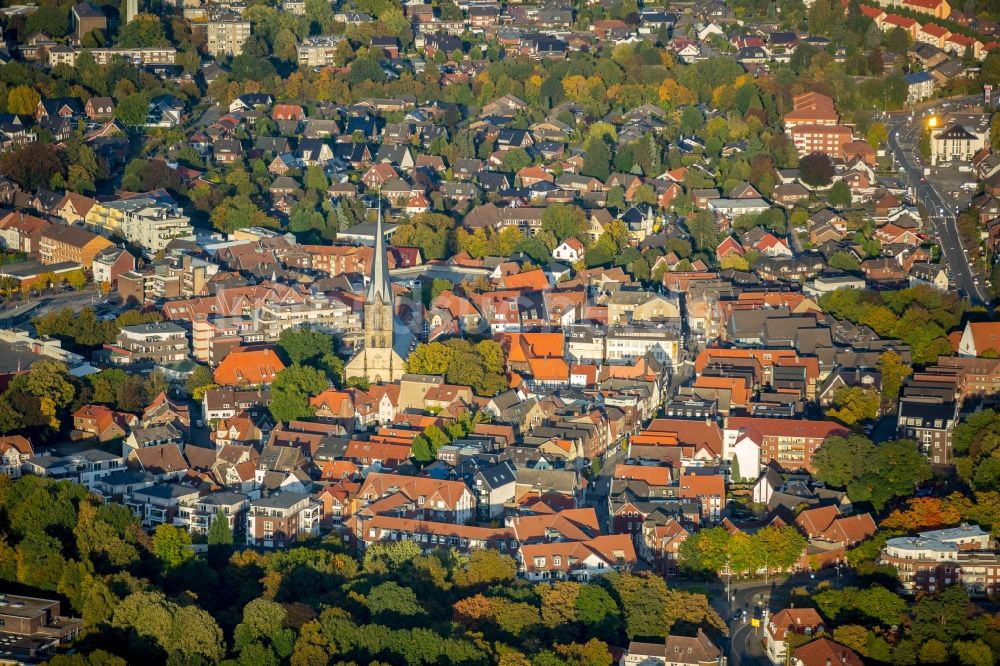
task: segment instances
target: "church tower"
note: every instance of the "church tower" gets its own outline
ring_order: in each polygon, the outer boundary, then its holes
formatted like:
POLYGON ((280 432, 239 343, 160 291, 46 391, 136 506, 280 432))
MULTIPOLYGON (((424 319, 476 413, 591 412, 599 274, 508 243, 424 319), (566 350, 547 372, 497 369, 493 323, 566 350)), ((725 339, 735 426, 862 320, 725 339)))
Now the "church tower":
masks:
POLYGON ((393 323, 394 301, 389 275, 389 269, 383 229, 382 210, 380 201, 375 234, 375 242, 369 289, 365 300, 364 313, 365 347, 371 349, 388 349, 393 347, 393 323))
POLYGON ((373 383, 398 381, 405 372, 405 361, 396 348, 408 349, 406 331, 402 328, 398 337, 394 327, 394 298, 390 279, 381 208, 380 204, 375 233, 375 244, 369 285, 364 304, 364 345, 345 366, 345 377, 364 377, 373 383))

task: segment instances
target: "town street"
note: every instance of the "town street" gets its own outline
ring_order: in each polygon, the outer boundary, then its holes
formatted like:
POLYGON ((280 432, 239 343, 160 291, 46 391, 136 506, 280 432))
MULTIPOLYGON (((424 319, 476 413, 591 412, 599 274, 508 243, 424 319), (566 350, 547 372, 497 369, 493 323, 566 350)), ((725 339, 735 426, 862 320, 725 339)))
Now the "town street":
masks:
POLYGON ((924 175, 923 161, 918 154, 918 145, 924 116, 916 114, 912 123, 905 114, 889 116, 888 144, 894 159, 918 203, 924 206, 930 223, 938 238, 945 264, 950 271, 952 283, 974 303, 979 304, 988 302, 988 292, 984 285, 979 283, 979 277, 969 262, 967 251, 962 245, 957 227, 958 205, 946 201, 936 185, 924 175))

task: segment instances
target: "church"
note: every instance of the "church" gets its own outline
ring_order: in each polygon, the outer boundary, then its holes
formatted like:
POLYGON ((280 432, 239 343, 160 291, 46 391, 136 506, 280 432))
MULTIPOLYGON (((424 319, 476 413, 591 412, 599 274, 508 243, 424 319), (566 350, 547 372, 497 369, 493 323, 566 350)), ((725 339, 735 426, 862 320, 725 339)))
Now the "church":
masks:
POLYGON ((397 335, 394 324, 394 300, 389 272, 381 209, 380 205, 375 234, 375 245, 369 286, 364 306, 364 348, 349 360, 345 368, 345 377, 364 377, 373 383, 398 381, 405 372, 404 355, 409 343, 409 330, 397 335))

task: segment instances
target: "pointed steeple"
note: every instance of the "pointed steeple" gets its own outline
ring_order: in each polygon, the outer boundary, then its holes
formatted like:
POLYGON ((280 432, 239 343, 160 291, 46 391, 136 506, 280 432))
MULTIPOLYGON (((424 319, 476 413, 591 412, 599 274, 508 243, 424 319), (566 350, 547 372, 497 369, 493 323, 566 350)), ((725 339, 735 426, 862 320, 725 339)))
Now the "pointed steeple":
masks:
POLYGON ((375 233, 375 241, 370 284, 365 303, 375 303, 378 296, 383 304, 393 302, 388 263, 383 227, 381 195, 379 201, 378 215, 375 233))

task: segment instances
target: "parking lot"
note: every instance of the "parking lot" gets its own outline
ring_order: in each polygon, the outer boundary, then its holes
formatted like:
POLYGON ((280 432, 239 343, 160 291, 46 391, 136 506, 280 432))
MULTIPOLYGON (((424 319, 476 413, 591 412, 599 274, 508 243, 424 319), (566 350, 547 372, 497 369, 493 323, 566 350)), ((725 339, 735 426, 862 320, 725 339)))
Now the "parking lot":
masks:
MULTIPOLYGON (((976 180, 970 169, 962 172, 960 163, 954 163, 930 167, 930 174, 926 177, 936 188, 941 195, 947 205, 949 205, 954 213, 960 213, 969 207, 976 184, 976 180)), ((969 169, 968 164, 964 164, 964 168, 969 169)))

